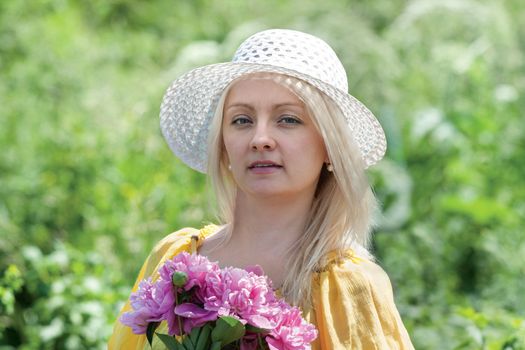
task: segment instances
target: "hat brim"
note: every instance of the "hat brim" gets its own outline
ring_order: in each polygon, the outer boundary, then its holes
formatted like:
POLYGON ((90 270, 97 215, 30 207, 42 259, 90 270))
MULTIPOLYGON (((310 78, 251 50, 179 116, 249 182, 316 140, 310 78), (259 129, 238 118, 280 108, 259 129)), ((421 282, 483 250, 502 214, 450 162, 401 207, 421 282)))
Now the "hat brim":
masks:
POLYGON ((246 74, 262 72, 283 74, 303 80, 318 89, 332 99, 344 115, 355 141, 359 148, 366 167, 376 164, 384 155, 386 150, 386 139, 383 129, 371 111, 357 99, 346 92, 342 91, 323 81, 287 68, 270 65, 239 62, 228 62, 209 65, 194 69, 175 80, 166 91, 161 105, 160 118, 161 130, 170 148, 177 157, 190 167, 202 173, 206 173, 207 163, 207 144, 209 129, 219 100, 225 88, 234 80, 246 74))

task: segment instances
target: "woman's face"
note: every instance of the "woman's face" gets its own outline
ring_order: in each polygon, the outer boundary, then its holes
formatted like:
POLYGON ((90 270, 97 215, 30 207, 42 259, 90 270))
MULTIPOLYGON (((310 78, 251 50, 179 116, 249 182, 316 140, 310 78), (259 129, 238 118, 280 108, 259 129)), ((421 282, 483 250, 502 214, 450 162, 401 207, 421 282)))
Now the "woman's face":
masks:
POLYGON ((313 196, 315 191, 323 163, 327 161, 327 154, 322 137, 317 130, 304 104, 293 92, 271 80, 256 77, 236 82, 230 89, 225 101, 223 113, 222 131, 227 160, 230 164, 233 177, 240 190, 249 195, 278 196, 293 196, 302 195, 313 196))

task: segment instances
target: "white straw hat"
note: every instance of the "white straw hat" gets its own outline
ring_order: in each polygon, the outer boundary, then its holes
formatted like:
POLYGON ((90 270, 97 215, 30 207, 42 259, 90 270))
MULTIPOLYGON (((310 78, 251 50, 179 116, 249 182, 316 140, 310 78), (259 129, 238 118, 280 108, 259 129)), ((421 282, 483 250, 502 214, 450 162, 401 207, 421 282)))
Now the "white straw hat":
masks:
POLYGON ((383 129, 372 113, 359 101, 348 93, 348 84, 345 70, 335 53, 327 43, 317 37, 298 31, 278 29, 272 29, 257 33, 245 40, 237 50, 231 62, 214 64, 194 69, 174 81, 165 94, 161 105, 160 120, 162 132, 174 154, 190 167, 204 173, 207 166, 207 143, 209 128, 219 100, 225 88, 234 80, 243 75, 258 72, 278 73, 298 78, 315 87, 332 99, 342 111, 367 167, 376 163, 382 158, 386 150, 386 141, 383 129))

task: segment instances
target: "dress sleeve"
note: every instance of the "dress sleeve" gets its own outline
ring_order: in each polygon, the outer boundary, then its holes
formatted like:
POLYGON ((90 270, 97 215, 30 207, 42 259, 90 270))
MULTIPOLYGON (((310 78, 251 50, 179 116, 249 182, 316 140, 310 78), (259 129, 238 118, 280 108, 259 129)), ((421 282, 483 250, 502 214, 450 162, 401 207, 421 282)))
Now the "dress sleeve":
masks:
POLYGON ((307 316, 311 322, 317 325, 319 335, 311 348, 317 350, 340 349, 368 350, 379 349, 414 349, 394 302, 392 287, 389 278, 382 268, 368 260, 352 257, 328 264, 325 270, 315 275, 312 293, 313 309, 307 316))
MULTIPOLYGON (((144 263, 139 273, 131 292, 135 292, 138 288, 139 283, 145 278, 153 275, 165 260, 183 251, 189 249, 192 235, 199 234, 199 230, 192 228, 185 228, 169 235, 160 241, 154 248, 144 263)), ((133 333, 130 327, 125 326, 119 321, 122 314, 131 309, 129 298, 119 313, 115 322, 112 335, 109 340, 108 346, 108 350, 114 350, 125 349, 127 350, 144 349, 146 336, 142 335, 137 335, 133 333)))

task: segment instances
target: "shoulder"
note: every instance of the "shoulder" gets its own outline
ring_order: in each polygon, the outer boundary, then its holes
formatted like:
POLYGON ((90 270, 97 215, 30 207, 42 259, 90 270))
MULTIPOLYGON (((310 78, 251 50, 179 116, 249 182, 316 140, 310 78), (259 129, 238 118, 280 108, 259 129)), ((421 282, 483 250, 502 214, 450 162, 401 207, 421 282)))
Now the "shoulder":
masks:
POLYGON ((216 232, 219 227, 215 225, 211 224, 207 225, 200 229, 189 227, 183 228, 169 234, 162 239, 157 243, 153 249, 152 254, 165 254, 168 250, 174 246, 184 245, 190 243, 192 237, 196 236, 200 239, 204 239, 215 232, 216 232))
POLYGON ((183 244, 190 241, 192 236, 199 234, 200 230, 195 228, 187 227, 173 232, 169 234, 160 240, 154 247, 150 255, 161 255, 165 254, 168 249, 174 245, 183 244))
POLYGON ((371 288, 380 289, 385 295, 389 294, 392 295, 392 288, 389 276, 383 268, 376 262, 369 259, 361 258, 356 261, 351 259, 347 260, 341 265, 335 268, 335 273, 348 274, 348 276, 354 280, 360 280, 371 288))
POLYGON ((328 258, 328 262, 325 268, 319 272, 318 278, 321 283, 323 279, 331 283, 337 283, 340 287, 345 288, 357 294, 364 291, 366 295, 374 294, 393 302, 393 294, 390 280, 384 269, 378 264, 371 259, 356 255, 353 250, 348 250, 343 253, 336 255, 334 254, 328 258))
POLYGON ((196 235, 199 239, 203 239, 215 232, 219 227, 215 225, 208 225, 200 229, 189 227, 183 228, 169 234, 162 239, 155 245, 147 259, 144 268, 145 277, 152 275, 163 262, 177 254, 183 251, 190 251, 192 237, 196 235))

